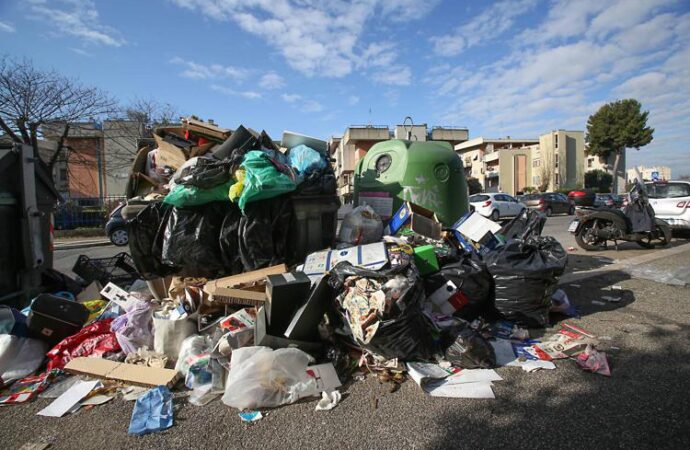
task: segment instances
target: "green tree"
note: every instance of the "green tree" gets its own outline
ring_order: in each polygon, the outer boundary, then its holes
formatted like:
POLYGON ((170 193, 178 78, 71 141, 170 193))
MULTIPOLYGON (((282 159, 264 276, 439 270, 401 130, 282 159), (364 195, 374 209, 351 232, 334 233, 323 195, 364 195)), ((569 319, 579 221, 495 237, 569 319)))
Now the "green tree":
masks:
POLYGON ((607 158, 612 154, 616 155, 613 166, 613 175, 614 179, 612 191, 615 195, 619 192, 616 180, 621 156, 626 148, 639 148, 650 143, 653 138, 654 129, 647 126, 648 111, 642 111, 640 103, 634 99, 624 99, 605 104, 594 114, 589 117, 587 124, 587 133, 586 140, 589 145, 588 154, 607 158))
POLYGON ((483 189, 481 184, 477 178, 468 178, 467 180, 469 195, 473 195, 479 193, 481 193, 483 189))
POLYGON ((613 180, 613 176, 609 173, 603 170, 597 169, 586 172, 584 175, 584 187, 588 189, 596 188, 600 193, 607 192, 611 186, 613 180))

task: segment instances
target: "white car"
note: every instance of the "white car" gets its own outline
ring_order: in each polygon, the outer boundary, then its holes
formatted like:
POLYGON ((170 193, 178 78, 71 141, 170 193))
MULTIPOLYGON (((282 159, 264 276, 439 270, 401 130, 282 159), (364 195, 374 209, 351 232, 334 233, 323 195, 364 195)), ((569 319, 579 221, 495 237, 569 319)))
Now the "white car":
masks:
POLYGON ((667 222, 671 228, 680 229, 690 229, 690 182, 682 181, 667 181, 665 182, 651 182, 645 183, 650 205, 653 207, 656 217, 661 219, 667 222))
POLYGON ((509 195, 501 193, 484 193, 473 195, 469 197, 469 202, 474 208, 474 210, 483 216, 496 221, 504 217, 513 217, 517 215, 525 209, 525 205, 519 202, 513 197, 509 195))

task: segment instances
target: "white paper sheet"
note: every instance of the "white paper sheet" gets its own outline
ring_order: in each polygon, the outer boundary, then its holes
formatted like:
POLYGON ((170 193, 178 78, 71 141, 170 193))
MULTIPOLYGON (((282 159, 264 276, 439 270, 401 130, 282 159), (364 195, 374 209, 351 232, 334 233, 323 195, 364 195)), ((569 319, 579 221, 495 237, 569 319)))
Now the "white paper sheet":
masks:
POLYGON ((461 384, 483 382, 502 381, 503 379, 492 369, 465 369, 458 373, 450 376, 446 380, 446 384, 461 384))
POLYGON ((466 398, 483 399, 494 399, 495 397, 492 388, 492 382, 478 382, 454 384, 446 382, 433 388, 430 385, 428 392, 431 396, 436 397, 466 398))
POLYGON ((37 413, 38 415, 50 417, 61 417, 73 408, 89 393, 101 383, 98 379, 94 381, 82 381, 75 384, 63 394, 42 410, 37 413))

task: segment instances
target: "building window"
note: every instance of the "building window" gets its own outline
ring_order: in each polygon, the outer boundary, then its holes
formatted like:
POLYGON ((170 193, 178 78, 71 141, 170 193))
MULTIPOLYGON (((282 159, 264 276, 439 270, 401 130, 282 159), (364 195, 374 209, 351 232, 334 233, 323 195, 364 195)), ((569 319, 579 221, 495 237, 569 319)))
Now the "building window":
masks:
POLYGON ((558 173, 555 173, 555 185, 558 186, 560 185, 560 178, 558 173))
POLYGON ((559 155, 557 152, 555 155, 555 163, 554 167, 557 168, 558 168, 559 160, 559 155))
POLYGON ((532 166, 533 168, 537 168, 541 166, 541 160, 539 159, 534 159, 532 162, 532 166))
POLYGON ((558 149, 559 145, 559 143, 558 134, 555 134, 555 148, 558 149))
POLYGON ((591 158, 589 158, 587 162, 587 166, 588 168, 592 168, 593 166, 593 159, 591 158))

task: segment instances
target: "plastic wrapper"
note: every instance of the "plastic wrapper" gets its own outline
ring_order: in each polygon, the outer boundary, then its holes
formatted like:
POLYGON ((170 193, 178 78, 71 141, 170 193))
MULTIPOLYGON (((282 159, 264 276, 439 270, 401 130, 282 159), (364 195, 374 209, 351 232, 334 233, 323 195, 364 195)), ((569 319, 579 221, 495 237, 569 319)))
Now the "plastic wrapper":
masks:
POLYGON ((439 272, 425 278, 424 283, 428 301, 433 303, 435 311, 454 315, 468 320, 472 320, 480 316, 487 318, 493 314, 492 308, 493 304, 493 279, 483 262, 473 255, 467 255, 459 261, 443 266, 439 272))
POLYGON ((230 203, 215 202, 202 207, 184 208, 173 208, 164 229, 161 257, 164 264, 176 268, 176 274, 184 276, 213 278, 225 274, 219 239, 222 223, 230 203))
POLYGON ((507 320, 529 327, 544 327, 548 325, 548 315, 551 304, 551 297, 554 291, 559 277, 563 274, 567 261, 567 254, 559 242, 551 237, 540 237, 526 240, 512 240, 486 255, 484 260, 495 281, 495 305, 500 314, 507 320))
POLYGON ((240 208, 244 211, 247 204, 259 200, 272 198, 288 192, 294 191, 296 187, 294 174, 291 169, 272 158, 266 152, 260 151, 250 151, 245 156, 242 165, 246 172, 245 185, 238 202, 240 208))
POLYGON ((115 335, 111 330, 111 325, 112 319, 106 319, 95 322, 83 328, 80 332, 61 341, 46 354, 48 359, 47 370, 58 369, 62 369, 71 360, 77 357, 86 357, 91 356, 100 357, 108 353, 117 352, 121 350, 120 346, 115 335))
POLYGON ((158 202, 150 204, 137 214, 135 218, 129 221, 129 227, 128 231, 130 252, 138 272, 146 281, 167 276, 175 272, 175 268, 162 264, 161 255, 162 243, 167 219, 173 208, 169 205, 158 202))
POLYGON ((233 351, 231 361, 231 369, 228 376, 222 401, 227 405, 241 410, 274 407, 295 402, 303 397, 318 395, 318 391, 315 379, 307 375, 307 367, 312 359, 308 354, 298 349, 292 348, 273 350, 267 347, 245 347, 233 351))
POLYGON ((432 336, 432 325, 421 309, 424 298, 423 288, 418 274, 413 266, 397 266, 388 270, 374 271, 353 266, 348 262, 340 262, 330 272, 329 284, 342 294, 338 297, 339 309, 345 324, 352 333, 353 337, 361 334, 352 328, 362 327, 364 340, 355 338, 357 345, 387 359, 397 358, 401 361, 415 361, 430 360, 434 353, 434 344, 432 336), (367 305, 360 301, 359 305, 373 310, 359 314, 365 322, 355 322, 352 306, 346 307, 346 301, 351 304, 358 301, 352 295, 357 293, 357 281, 363 279, 371 280, 382 284, 384 296, 378 299, 371 295, 364 295, 367 305), (372 308, 378 302, 383 302, 382 307, 372 308), (400 283, 400 278, 404 279, 405 283, 400 283))
POLYGON ((514 218, 511 221, 504 225, 498 233, 502 235, 506 241, 513 239, 520 239, 524 240, 530 237, 536 237, 541 236, 541 233, 545 225, 547 218, 543 213, 525 208, 514 218))
POLYGON ((319 172, 326 168, 328 162, 322 154, 315 150, 305 145, 297 145, 289 150, 288 155, 289 162, 291 166, 301 178, 305 178, 315 172, 319 172))
POLYGON ((287 251, 289 226, 291 222, 293 211, 289 196, 283 196, 255 203, 248 204, 240 220, 238 233, 239 253, 244 271, 249 271, 278 264, 285 262, 287 251))
POLYGON ((241 195, 244 189, 244 183, 246 176, 246 171, 243 169, 239 169, 235 172, 234 177, 236 181, 230 188, 229 193, 229 199, 233 202, 237 201, 241 195))
POLYGON ((7 334, 0 334, 0 386, 6 385, 33 373, 41 366, 44 360, 47 346, 43 341, 15 336, 7 334))
POLYGON ((194 186, 198 188, 207 190, 212 189, 218 186, 227 184, 231 179, 230 171, 231 169, 231 164, 229 160, 218 160, 215 158, 201 157, 197 157, 194 164, 185 164, 179 168, 174 177, 175 183, 179 185, 190 186, 194 186))
POLYGON ((228 192, 234 181, 230 180, 225 183, 211 188, 205 189, 194 186, 176 185, 166 196, 163 200, 164 203, 172 205, 179 208, 195 206, 205 205, 211 202, 220 201, 229 201, 228 192))
POLYGON ((124 314, 117 317, 111 322, 111 329, 115 334, 118 342, 125 355, 136 352, 139 348, 144 347, 152 348, 153 344, 152 315, 152 304, 145 301, 134 301, 124 314))
POLYGON ((340 228, 338 241, 356 245, 361 245, 380 241, 383 234, 383 223, 379 215, 368 205, 363 205, 355 208, 345 216, 340 228))
POLYGON ((483 337, 476 331, 472 329, 468 323, 463 320, 455 319, 455 323, 448 329, 444 331, 446 341, 451 340, 444 353, 445 359, 453 365, 464 369, 491 368, 496 366, 496 356, 493 346, 483 337))

